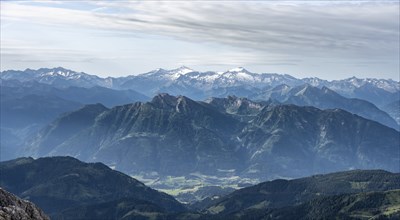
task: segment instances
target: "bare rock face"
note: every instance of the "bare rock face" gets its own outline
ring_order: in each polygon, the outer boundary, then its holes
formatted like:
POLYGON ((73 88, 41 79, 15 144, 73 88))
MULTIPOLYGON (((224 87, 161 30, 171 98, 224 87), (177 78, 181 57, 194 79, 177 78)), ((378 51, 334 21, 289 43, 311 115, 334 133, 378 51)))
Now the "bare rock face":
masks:
POLYGON ((49 217, 41 210, 34 204, 28 201, 23 200, 1 188, 0 189, 0 220, 28 220, 32 219, 39 220, 49 220, 49 217))

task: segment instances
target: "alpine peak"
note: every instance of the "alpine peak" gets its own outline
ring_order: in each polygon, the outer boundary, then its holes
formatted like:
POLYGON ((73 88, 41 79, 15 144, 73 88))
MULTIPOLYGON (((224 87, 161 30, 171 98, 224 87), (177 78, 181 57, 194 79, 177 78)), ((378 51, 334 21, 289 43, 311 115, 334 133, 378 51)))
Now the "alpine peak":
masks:
POLYGON ((227 71, 229 72, 249 72, 249 71, 242 67, 238 67, 236 68, 234 68, 227 71))
POLYGON ((176 72, 180 72, 178 73, 185 74, 191 72, 195 71, 194 70, 190 68, 183 65, 184 66, 181 66, 178 68, 170 71, 176 72))

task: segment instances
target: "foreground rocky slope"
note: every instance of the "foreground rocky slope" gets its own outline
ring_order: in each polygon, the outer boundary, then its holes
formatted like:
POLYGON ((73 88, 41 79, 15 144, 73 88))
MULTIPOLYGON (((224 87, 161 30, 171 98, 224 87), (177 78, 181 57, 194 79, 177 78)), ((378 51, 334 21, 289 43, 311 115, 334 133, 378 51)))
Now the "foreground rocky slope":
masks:
POLYGON ((34 204, 28 201, 23 200, 1 188, 0 189, 0 219, 9 220, 28 220, 32 219, 39 220, 49 220, 49 217, 39 208, 34 204))

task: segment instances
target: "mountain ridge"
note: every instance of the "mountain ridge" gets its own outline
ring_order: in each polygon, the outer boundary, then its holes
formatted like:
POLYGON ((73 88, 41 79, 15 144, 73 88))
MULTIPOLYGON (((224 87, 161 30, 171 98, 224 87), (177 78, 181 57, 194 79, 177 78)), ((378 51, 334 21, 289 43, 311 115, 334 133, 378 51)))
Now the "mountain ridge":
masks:
POLYGON ((296 179, 290 180, 278 179, 261 183, 256 185, 238 190, 212 202, 206 209, 206 211, 215 214, 229 214, 252 207, 259 207, 256 209, 279 208, 289 206, 298 205, 316 198, 327 196, 354 193, 381 191, 391 190, 400 188, 399 182, 400 178, 400 173, 392 173, 382 170, 355 170, 351 171, 345 171, 296 179))
MULTIPOLYGON (((141 172, 150 173, 154 172, 158 175, 168 175, 179 176, 197 172, 209 175, 222 175, 223 170, 232 170, 232 175, 255 178, 255 177, 272 178, 277 174, 292 176, 333 171, 342 169, 363 168, 381 168, 389 170, 398 170, 395 164, 399 162, 393 153, 397 151, 398 136, 400 132, 374 121, 369 120, 340 109, 321 110, 314 107, 301 107, 293 105, 259 104, 255 111, 246 107, 241 113, 227 111, 231 104, 236 105, 233 97, 214 103, 194 101, 184 96, 172 96, 165 93, 154 97, 152 101, 144 103, 140 102, 115 107, 93 116, 94 120, 83 130, 77 129, 75 133, 66 136, 56 145, 50 145, 46 153, 33 154, 37 156, 73 155, 84 161, 99 160, 124 172, 137 174, 141 172)), ((47 128, 38 134, 28 147, 27 152, 31 149, 44 149, 48 140, 54 136, 49 133, 53 128, 47 128)), ((251 102, 237 97, 236 101, 251 102)))
POLYGON ((48 157, 35 159, 31 158, 20 158, 4 162, 0 162, 0 170, 2 174, 0 181, 1 186, 23 198, 28 198, 44 209, 50 215, 57 213, 67 208, 116 200, 116 199, 131 198, 137 201, 146 201, 164 209, 167 212, 177 212, 186 210, 182 205, 170 196, 164 193, 159 192, 146 186, 137 180, 123 173, 116 171, 101 163, 84 163, 72 157, 48 157))
MULTIPOLYGON (((385 219, 396 219, 400 214, 399 204, 400 200, 400 173, 394 173, 383 170, 357 170, 343 171, 326 174, 321 174, 294 179, 276 179, 236 190, 228 194, 193 205, 186 208, 171 197, 150 188, 138 181, 122 173, 113 170, 101 163, 85 163, 71 157, 49 157, 36 159, 30 158, 20 158, 0 163, 0 170, 2 174, 0 180, 1 185, 22 198, 28 198, 33 201, 49 214, 52 219, 192 219, 291 219, 295 218, 304 219, 325 218, 329 219, 333 217, 348 218, 379 217, 385 219)), ((49 219, 42 212, 33 210, 38 219, 49 219)), ((4 214, 2 206, 0 212, 0 218, 4 214)), ((4 194, 0 187, 0 197, 4 194)), ((19 204, 25 206, 26 200, 19 204)), ((25 210, 31 213, 31 207, 25 210)))
POLYGON ((382 108, 389 103, 400 99, 400 82, 388 79, 365 78, 361 79, 354 77, 338 80, 327 80, 316 78, 297 78, 287 74, 267 73, 254 73, 242 68, 236 68, 220 72, 207 71, 203 72, 194 70, 188 67, 183 66, 176 69, 168 70, 159 68, 145 73, 118 77, 102 77, 60 68, 43 68, 36 70, 29 69, 22 71, 7 70, 0 73, 1 81, 14 79, 25 82, 35 81, 51 85, 58 88, 66 88, 71 86, 89 88, 96 86, 117 90, 132 90, 137 91, 148 97, 152 97, 159 93, 168 93, 174 95, 184 95, 193 99, 200 100, 204 100, 210 97, 224 97, 232 95, 243 97, 250 98, 263 91, 267 88, 273 88, 282 85, 287 85, 293 87, 309 84, 320 89, 326 87, 347 98, 357 98, 366 100, 376 105, 377 107, 382 108))
POLYGON ((309 84, 305 84, 294 87, 290 87, 286 85, 283 85, 263 90, 257 93, 252 99, 259 100, 273 99, 284 104, 292 104, 300 106, 313 106, 322 109, 330 109, 339 108, 372 120, 377 121, 385 125, 398 130, 400 129, 399 124, 386 112, 380 109, 372 103, 358 98, 347 98, 324 86, 322 88, 314 87, 309 84))
MULTIPOLYGON (((119 77, 106 77, 104 78, 82 72, 77 72, 60 67, 54 68, 43 68, 35 70, 31 69, 27 69, 23 71, 7 70, 1 72, 2 79, 19 79, 24 78, 21 76, 28 76, 28 80, 34 79, 36 77, 54 76, 56 75, 64 77, 71 80, 75 78, 76 79, 83 77, 89 78, 97 83, 98 79, 125 79, 134 78, 138 76, 152 76, 155 74, 161 76, 165 76, 172 75, 171 79, 174 80, 189 73, 197 73, 196 77, 207 73, 215 75, 233 74, 246 74, 252 78, 259 76, 268 76, 272 78, 264 78, 265 82, 271 82, 281 77, 292 80, 294 83, 297 80, 302 81, 302 84, 307 83, 317 87, 325 86, 330 87, 336 86, 342 82, 344 82, 351 87, 356 87, 358 88, 364 85, 369 84, 375 85, 380 88, 390 92, 395 92, 400 90, 400 82, 390 79, 362 78, 351 77, 339 80, 332 80, 330 81, 321 79, 316 77, 308 78, 296 78, 287 74, 265 73, 253 73, 241 67, 236 68, 221 72, 214 72, 210 71, 202 72, 196 71, 186 66, 182 66, 176 69, 166 70, 161 68, 144 73, 119 77)), ((106 87, 112 87, 112 85, 104 83, 99 83, 98 85, 106 87)), ((277 83, 281 85, 285 83, 277 83)), ((244 77, 248 79, 250 77, 244 77)))

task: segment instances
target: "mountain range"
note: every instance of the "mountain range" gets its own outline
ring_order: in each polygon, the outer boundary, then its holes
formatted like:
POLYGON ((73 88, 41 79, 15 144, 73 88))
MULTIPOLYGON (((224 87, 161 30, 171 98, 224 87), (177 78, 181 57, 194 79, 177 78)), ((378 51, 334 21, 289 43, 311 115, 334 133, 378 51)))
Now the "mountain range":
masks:
POLYGON ((85 104, 101 103, 110 107, 117 105, 127 104, 131 102, 148 100, 150 98, 133 90, 117 90, 95 85, 88 88, 81 86, 55 87, 56 86, 34 81, 2 80, 0 82, 0 83, 2 94, 2 98, 7 100, 25 97, 30 95, 58 97, 63 99, 80 103, 85 104))
POLYGON ((127 104, 131 102, 148 100, 149 98, 139 93, 132 90, 116 90, 98 86, 89 88, 70 86, 72 87, 58 88, 51 85, 32 81, 5 80, 3 78, 0 82, 1 96, 0 100, 1 116, 0 124, 1 126, 1 143, 2 149, 1 160, 11 159, 16 157, 15 150, 24 140, 63 113, 78 109, 86 104, 102 103, 107 106, 111 107, 117 105, 127 104))
MULTIPOLYGON (((250 99, 259 100, 265 100, 272 99, 284 104, 292 104, 300 106, 313 106, 322 109, 330 109, 339 108, 369 119, 380 122, 385 125, 399 130, 399 124, 386 112, 380 109, 373 104, 362 99, 354 98, 347 98, 324 86, 321 88, 315 87, 305 83, 304 85, 293 87, 286 85, 282 85, 268 89, 263 90, 257 94, 256 94, 250 99)), ((393 115, 393 111, 389 111, 393 115)))
POLYGON ((399 181, 392 172, 400 172, 399 146, 400 140, 400 83, 392 80, 351 78, 331 81, 314 78, 296 78, 286 74, 264 73, 253 73, 241 67, 222 72, 199 72, 184 66, 173 70, 158 69, 145 73, 123 77, 102 77, 60 68, 17 71, 4 71, 0 73, 1 103, 0 136, 1 162, 23 156, 29 157, 1 163, 1 186, 20 197, 37 203, 53 219, 94 219, 105 218, 128 219, 144 218, 163 219, 293 219, 294 215, 304 219, 320 217, 328 219, 340 212, 342 218, 357 218, 361 216, 372 218, 397 218, 398 187, 388 187, 399 181), (382 169, 387 171, 351 171, 310 178, 290 180, 307 176, 354 169, 382 169), (330 186, 334 191, 318 188, 319 184, 330 186), (261 183, 261 189, 254 185, 267 180, 276 181, 261 183), (379 182, 378 186, 368 185, 370 181, 379 182), (165 193, 175 196, 184 206, 165 193), (285 194, 297 200, 285 200, 285 194), (66 157, 42 158, 48 156, 70 156, 66 157), (116 183, 120 189, 111 188, 116 183), (165 192, 157 192, 149 187, 165 192))
POLYGON ((99 104, 86 106, 78 110, 62 115, 42 130, 32 139, 26 142, 24 152, 35 157, 65 155, 69 155, 85 161, 101 161, 114 168, 133 175, 154 173, 156 177, 163 176, 189 176, 195 173, 199 173, 207 175, 248 177, 262 180, 275 178, 280 176, 297 177, 321 173, 358 168, 365 169, 379 168, 395 172, 399 171, 398 145, 399 141, 399 132, 383 125, 339 109, 320 110, 315 107, 261 103, 254 102, 241 98, 233 97, 206 102, 195 101, 183 96, 173 96, 166 94, 159 94, 149 102, 138 102, 109 109, 99 104), (242 104, 243 108, 237 106, 238 102, 242 104), (234 108, 246 110, 235 111, 234 108))
POLYGON ((329 81, 316 78, 307 78, 299 79, 286 74, 253 73, 241 67, 222 72, 200 72, 184 66, 172 70, 158 69, 145 73, 120 77, 111 77, 103 78, 81 72, 77 72, 60 67, 56 68, 42 68, 37 70, 27 69, 23 71, 8 70, 0 73, 2 87, 6 87, 3 92, 8 94, 11 86, 14 91, 16 87, 20 93, 40 95, 52 93, 61 98, 85 104, 100 103, 110 107, 135 101, 143 101, 160 93, 168 93, 174 95, 183 95, 195 100, 204 100, 211 97, 220 97, 235 96, 266 101, 270 99, 277 99, 288 103, 304 105, 310 105, 320 108, 344 108, 351 112, 380 122, 391 127, 398 129, 398 115, 387 107, 400 99, 400 82, 382 79, 359 79, 354 77, 346 79, 329 81), (307 87, 305 94, 300 91, 307 87))
POLYGON ((121 77, 111 77, 103 78, 81 72, 77 72, 59 67, 50 69, 48 68, 42 68, 37 70, 27 69, 23 71, 8 70, 1 72, 1 80, 7 80, 14 79, 23 82, 32 80, 43 83, 53 85, 57 87, 67 87, 71 86, 84 87, 89 87, 98 86, 116 89, 130 89, 138 91, 146 96, 150 97, 163 92, 178 95, 184 95, 194 99, 200 100, 212 97, 225 97, 229 95, 233 95, 245 97, 268 87, 274 87, 285 84, 289 86, 297 86, 305 84, 309 84, 319 88, 326 87, 346 97, 363 99, 371 102, 380 107, 399 99, 400 93, 400 82, 389 79, 390 80, 368 78, 364 79, 360 79, 353 77, 341 80, 337 80, 329 81, 317 78, 307 78, 299 79, 286 74, 266 73, 253 73, 241 67, 236 68, 223 72, 215 72, 211 71, 203 72, 196 71, 184 66, 172 70, 158 69, 145 73, 121 77))

